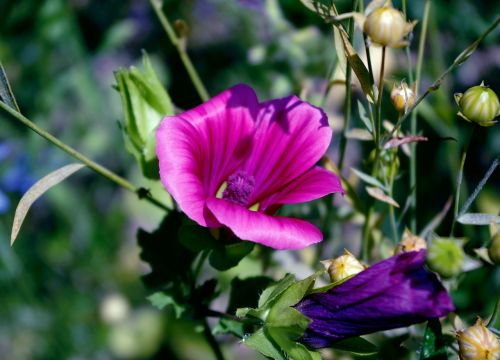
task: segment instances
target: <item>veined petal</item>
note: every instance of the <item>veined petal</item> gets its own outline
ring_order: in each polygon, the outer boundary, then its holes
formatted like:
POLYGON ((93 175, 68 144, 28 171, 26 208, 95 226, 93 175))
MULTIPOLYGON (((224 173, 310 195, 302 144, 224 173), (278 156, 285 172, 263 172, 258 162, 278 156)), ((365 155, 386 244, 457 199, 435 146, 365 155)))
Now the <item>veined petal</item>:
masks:
POLYGON ((276 249, 300 249, 321 241, 322 239, 322 234, 315 226, 303 220, 290 218, 279 216, 270 216, 260 212, 253 211, 228 201, 216 198, 209 198, 207 201, 207 206, 219 222, 231 229, 238 238, 261 244, 276 249))
POLYGON ((338 286, 324 293, 314 294, 301 301, 295 308, 312 320, 301 341, 315 348, 327 347, 333 342, 346 338, 384 330, 407 326, 433 318, 440 317, 455 309, 448 294, 434 273, 430 272, 424 268, 425 256, 425 251, 403 253, 380 262, 374 265, 338 286))
POLYGON ((157 131, 157 153, 159 161, 161 179, 167 189, 178 203, 183 211, 191 218, 203 226, 215 226, 220 225, 206 209, 204 203, 208 196, 214 196, 218 189, 230 174, 240 167, 251 151, 252 137, 255 131, 255 117, 259 109, 259 105, 254 91, 246 85, 236 85, 197 107, 176 116, 165 117, 157 131))
POLYGON ((260 206, 265 210, 269 205, 282 204, 290 204, 311 201, 332 193, 344 193, 339 177, 332 172, 320 167, 314 167, 303 174, 284 187, 280 191, 264 201, 260 206))
POLYGON ((254 145, 250 156, 244 166, 245 170, 255 177, 255 186, 256 190, 251 199, 252 203, 260 202, 278 192, 309 169, 311 169, 326 151, 330 143, 332 131, 328 124, 327 117, 323 111, 293 96, 285 98, 274 100, 263 103, 257 120, 257 130, 254 137, 254 145))

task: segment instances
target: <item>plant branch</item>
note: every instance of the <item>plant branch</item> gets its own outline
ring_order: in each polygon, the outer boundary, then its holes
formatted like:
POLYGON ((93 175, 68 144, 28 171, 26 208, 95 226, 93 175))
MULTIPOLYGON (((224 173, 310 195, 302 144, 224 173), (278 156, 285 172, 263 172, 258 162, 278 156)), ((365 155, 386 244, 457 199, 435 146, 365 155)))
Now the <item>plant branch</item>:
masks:
POLYGON ((186 51, 184 38, 179 38, 167 17, 165 15, 162 10, 162 0, 149 0, 153 9, 164 29, 170 41, 176 48, 190 78, 202 101, 207 101, 210 97, 205 87, 192 63, 192 62, 186 51))
POLYGON ((207 341, 215 355, 217 360, 224 360, 224 357, 220 347, 213 334, 206 319, 202 320, 203 323, 204 335, 207 341))
POLYGON ((127 180, 103 166, 95 162, 46 131, 38 126, 23 115, 12 108, 2 101, 0 101, 0 108, 19 121, 36 133, 64 151, 74 158, 78 160, 97 173, 124 188, 136 194, 141 198, 143 198, 154 205, 164 210, 169 211, 170 209, 165 204, 154 198, 148 193, 144 193, 144 189, 136 186, 127 180))

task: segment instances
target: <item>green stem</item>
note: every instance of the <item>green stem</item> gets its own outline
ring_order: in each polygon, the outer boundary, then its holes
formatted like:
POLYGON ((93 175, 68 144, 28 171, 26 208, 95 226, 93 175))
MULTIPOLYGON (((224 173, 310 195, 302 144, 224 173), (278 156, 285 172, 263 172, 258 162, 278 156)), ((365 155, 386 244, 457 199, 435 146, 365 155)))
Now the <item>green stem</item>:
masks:
MULTIPOLYGON (((339 146, 339 164, 338 162, 339 171, 341 171, 343 167, 345 153, 347 142, 347 132, 349 128, 350 121, 351 115, 351 89, 352 69, 348 61, 346 67, 346 87, 344 107, 344 121, 342 133, 339 146)), ((348 38, 351 43, 354 32, 354 22, 351 17, 348 24, 348 38)), ((355 0, 353 0, 353 12, 356 7, 355 0)))
POLYGON ((143 194, 144 190, 145 189, 137 187, 124 178, 95 162, 60 140, 38 126, 20 113, 10 107, 2 101, 0 101, 0 108, 19 121, 36 133, 64 151, 74 158, 78 160, 97 173, 124 188, 138 195, 161 209, 168 211, 170 210, 166 205, 154 198, 148 193, 143 194))
POLYGON ((474 124, 468 140, 466 143, 463 151, 457 178, 457 182, 454 201, 455 201, 454 206, 454 213, 452 225, 450 235, 450 237, 453 237, 457 218, 458 216, 460 201, 461 186, 463 178, 463 174, 464 166, 466 159, 468 149, 473 136, 476 126, 474 124))
POLYGON ((220 347, 218 343, 213 335, 208 323, 206 319, 204 319, 203 321, 202 319, 204 331, 204 335, 208 343, 212 349, 217 360, 224 360, 224 357, 220 347))
POLYGON ((169 38, 171 42, 176 48, 192 82, 198 93, 202 101, 207 101, 210 97, 208 93, 190 59, 186 51, 184 39, 179 38, 173 28, 167 17, 165 15, 162 10, 162 0, 150 0, 151 5, 169 38))
POLYGON ((398 121, 391 132, 384 137, 383 142, 384 142, 392 138, 395 132, 400 129, 401 125, 423 100, 431 93, 438 90, 444 80, 451 72, 457 68, 466 61, 475 49, 483 39, 487 36, 497 27, 500 22, 500 15, 493 22, 480 36, 480 37, 465 49, 454 61, 439 77, 433 84, 429 86, 423 94, 418 97, 413 106, 409 108, 407 112, 398 121))
MULTIPOLYGON (((410 207, 411 215, 410 226, 413 233, 417 233, 417 161, 416 142, 409 145, 411 150, 410 161, 410 182, 409 186, 411 190, 410 199, 410 207)), ((418 95, 421 76, 426 37, 430 10, 431 0, 425 0, 422 29, 419 42, 419 46, 416 70, 415 85, 415 90, 418 95)), ((417 132, 417 109, 411 113, 411 134, 416 136, 417 132)))
POLYGON ((386 49, 385 45, 382 48, 382 55, 380 73, 378 88, 378 95, 376 105, 376 113, 375 136, 375 142, 377 154, 379 153, 380 149, 381 127, 381 109, 383 93, 383 85, 385 65, 386 49))
POLYGON ((487 326, 495 326, 497 316, 500 305, 500 296, 497 296, 497 298, 492 314, 490 319, 487 324, 487 326))

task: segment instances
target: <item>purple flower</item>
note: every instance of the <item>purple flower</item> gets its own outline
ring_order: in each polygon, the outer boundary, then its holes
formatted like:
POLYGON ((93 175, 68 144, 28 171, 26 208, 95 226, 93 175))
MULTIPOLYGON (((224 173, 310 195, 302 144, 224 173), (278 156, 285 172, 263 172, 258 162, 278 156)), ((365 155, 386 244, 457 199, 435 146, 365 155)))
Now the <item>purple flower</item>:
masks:
POLYGON ((226 226, 240 239, 255 242, 277 249, 298 249, 322 241, 322 234, 315 226, 303 220, 274 215, 281 205, 309 201, 334 192, 343 192, 339 179, 335 174, 315 165, 328 148, 332 133, 323 111, 293 96, 259 103, 254 91, 246 85, 236 85, 197 107, 179 115, 166 117, 162 122, 157 132, 157 151, 162 182, 184 212, 200 225, 214 228, 226 226))
POLYGON ((424 268, 425 258, 425 251, 403 253, 380 262, 372 266, 338 286, 324 293, 313 294, 305 298, 294 307, 312 320, 300 341, 314 348, 320 348, 327 347, 336 341, 378 331, 404 327, 430 319, 441 317, 454 310, 453 302, 435 274, 424 268))

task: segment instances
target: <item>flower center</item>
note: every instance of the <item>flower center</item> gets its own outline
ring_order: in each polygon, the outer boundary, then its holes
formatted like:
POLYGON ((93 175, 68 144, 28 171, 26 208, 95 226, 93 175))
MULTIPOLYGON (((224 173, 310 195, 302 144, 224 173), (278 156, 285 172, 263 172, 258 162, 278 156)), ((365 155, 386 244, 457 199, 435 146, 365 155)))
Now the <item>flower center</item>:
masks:
POLYGON ((222 194, 222 198, 237 204, 245 207, 248 206, 248 202, 250 197, 254 190, 255 186, 255 180, 253 176, 242 170, 238 170, 238 171, 228 177, 227 181, 227 185, 222 194))

